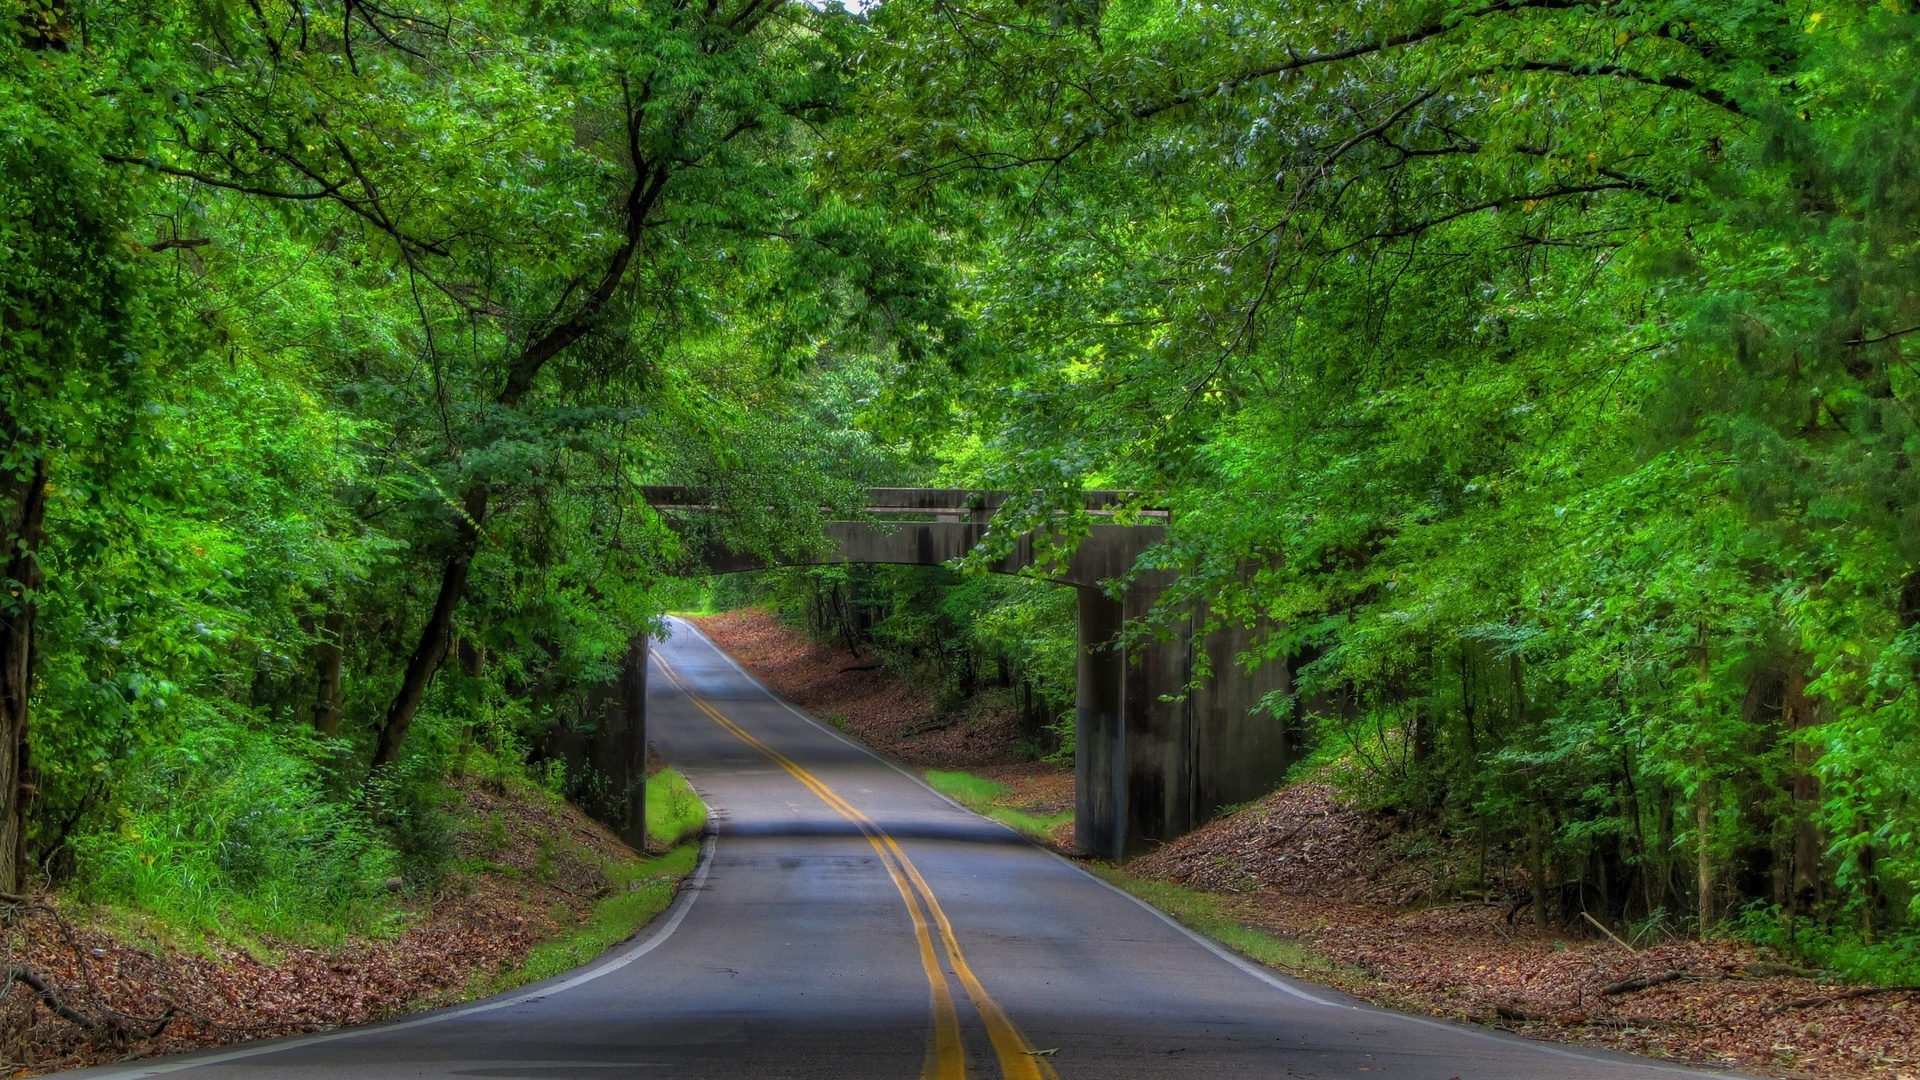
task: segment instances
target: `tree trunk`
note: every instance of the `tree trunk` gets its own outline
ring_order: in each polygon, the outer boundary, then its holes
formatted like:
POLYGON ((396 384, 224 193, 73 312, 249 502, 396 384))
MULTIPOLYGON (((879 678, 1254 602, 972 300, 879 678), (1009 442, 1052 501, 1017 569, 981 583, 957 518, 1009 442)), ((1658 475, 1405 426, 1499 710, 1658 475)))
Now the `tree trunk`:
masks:
POLYGON ((313 721, 315 728, 322 734, 330 738, 338 736, 343 716, 343 683, 345 612, 336 608, 328 611, 324 618, 320 639, 314 649, 317 683, 313 721))
POLYGON ((1659 877, 1656 906, 1664 908, 1671 902, 1677 907, 1678 890, 1674 878, 1675 861, 1674 856, 1676 807, 1673 789, 1664 781, 1657 781, 1655 814, 1657 861, 1659 877))
POLYGON ((1697 783, 1695 793, 1696 857, 1699 928, 1699 936, 1704 940, 1715 920, 1714 905, 1715 876, 1711 850, 1713 816, 1717 785, 1711 778, 1702 775, 1697 783))
MULTIPOLYGON (((1714 921, 1714 868, 1711 849, 1715 803, 1717 799, 1717 785, 1709 771, 1710 761, 1704 744, 1696 753, 1697 776, 1694 797, 1694 809, 1696 832, 1696 881, 1699 938, 1705 940, 1714 921)), ((1707 692, 1711 674, 1708 627, 1702 622, 1694 651, 1697 679, 1694 693, 1697 722, 1704 726, 1706 720, 1707 692)))
POLYGON ((379 734, 371 765, 377 769, 395 763, 427 688, 449 650, 454 616, 463 595, 489 498, 484 485, 476 485, 464 496, 464 517, 456 546, 444 565, 440 588, 432 611, 406 667, 401 686, 389 708, 388 714, 379 734))
POLYGON ((1459 670, 1461 694, 1461 709, 1470 765, 1469 769, 1477 769, 1479 753, 1473 682, 1473 661, 1470 642, 1463 638, 1459 644, 1459 670))
MULTIPOLYGON (((623 209, 625 239, 608 262, 598 283, 569 318, 551 327, 523 348, 508 369, 506 382, 493 401, 502 409, 515 410, 532 391, 536 378, 547 363, 590 332, 616 294, 645 233, 647 217, 661 199, 677 158, 670 152, 651 162, 639 152, 646 103, 642 100, 636 112, 630 102, 626 117, 627 138, 634 171, 623 209)), ((484 484, 475 484, 463 494, 464 513, 455 547, 444 566, 440 590, 379 735, 372 764, 377 768, 397 762, 400 748, 432 678, 450 649, 453 617, 461 600, 487 507, 488 493, 484 484)), ((731 27, 741 39, 752 32, 754 23, 731 27)))
MULTIPOLYGON (((459 658, 462 672, 467 678, 476 680, 482 677, 485 671, 486 655, 485 647, 478 634, 461 638, 459 649, 459 658)), ((480 631, 484 633, 484 625, 480 631)))
POLYGON ((1542 811, 1539 806, 1539 795, 1537 790, 1530 801, 1532 805, 1529 816, 1528 847, 1527 853, 1533 912, 1536 925, 1543 928, 1551 926, 1546 876, 1547 870, 1544 831, 1541 822, 1542 811))
POLYGON ((7 477, 0 488, 6 492, 6 595, 0 598, 0 892, 17 893, 25 877, 25 825, 32 789, 28 776, 28 722, 34 659, 37 594, 43 580, 37 557, 43 534, 47 477, 45 457, 39 457, 27 478, 7 477))
MULTIPOLYGON (((1820 795, 1819 782, 1813 771, 1814 747, 1797 739, 1792 746, 1791 794, 1793 803, 1793 839, 1790 911, 1799 915, 1810 915, 1818 908, 1821 899, 1824 844, 1816 817, 1820 795)), ((1783 706, 1785 727, 1796 734, 1818 723, 1818 704, 1806 694, 1808 679, 1800 662, 1805 658, 1797 658, 1786 679, 1783 706)))

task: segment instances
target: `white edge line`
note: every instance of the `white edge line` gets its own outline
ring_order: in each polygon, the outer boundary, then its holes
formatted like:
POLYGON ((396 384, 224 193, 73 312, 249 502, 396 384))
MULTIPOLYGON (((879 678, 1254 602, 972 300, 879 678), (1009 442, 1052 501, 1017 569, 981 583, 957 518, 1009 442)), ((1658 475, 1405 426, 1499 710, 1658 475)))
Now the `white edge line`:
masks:
POLYGON ((1220 958, 1253 978, 1285 993, 1318 1005, 1350 1011, 1359 1011, 1500 1043, 1514 1049, 1536 1051, 1593 1064, 1612 1064, 1607 1055, 1618 1055, 1625 1059, 1619 1064, 1695 1077, 1708 1076, 1736 1077, 1744 1075, 1673 1064, 1603 1048, 1595 1048, 1599 1053, 1588 1052, 1466 1023, 1442 1020, 1380 1007, 1369 1003, 1349 1005, 1318 997, 1290 984, 1271 970, 1241 955, 1179 922, 1175 918, 1141 898, 1095 875, 1055 852, 1047 851, 1097 883, 1136 904, 1220 958))
POLYGON ((391 1023, 363 1025, 326 1033, 272 1040, 227 1050, 185 1055, 173 1060, 161 1060, 110 1071, 85 1071, 72 1074, 78 1080, 129 1080, 218 1064, 336 1041, 421 1027, 520 1005, 572 989, 624 968, 664 943, 685 919, 706 881, 718 835, 709 823, 694 873, 678 891, 670 917, 653 933, 633 947, 557 983, 546 983, 512 996, 451 1009, 408 1020, 391 1023))
MULTIPOLYGON (((1595 1064, 1610 1064, 1609 1058, 1471 1024, 1440 1020, 1366 1004, 1348 1005, 1322 998, 1290 984, 1286 979, 1179 922, 1175 918, 1144 900, 1104 880, 1082 866, 994 819, 981 815, 935 789, 921 777, 787 701, 716 644, 699 627, 683 617, 668 616, 670 623, 684 623, 702 642, 762 692, 799 718, 879 761, 955 808, 1002 828, 1081 875, 1144 909, 1212 954, 1269 987, 1312 1004, 1345 1011, 1361 1011, 1487 1040, 1507 1046, 1595 1064)), ((1745 1075, 1681 1066, 1616 1051, 1604 1051, 1628 1059, 1619 1063, 1680 1075, 1738 1077, 1745 1075)))

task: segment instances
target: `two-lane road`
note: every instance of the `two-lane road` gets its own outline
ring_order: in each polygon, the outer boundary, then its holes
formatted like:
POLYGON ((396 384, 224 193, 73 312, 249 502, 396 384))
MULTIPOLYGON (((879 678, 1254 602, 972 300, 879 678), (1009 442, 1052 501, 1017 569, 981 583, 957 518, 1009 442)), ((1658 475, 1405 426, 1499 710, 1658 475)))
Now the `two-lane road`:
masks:
POLYGON ((587 969, 511 995, 398 1023, 90 1071, 84 1077, 137 1077, 176 1071, 195 1079, 376 1080, 467 1077, 609 1080, 631 1077, 1081 1080, 1377 1077, 1413 1080, 1649 1080, 1701 1074, 1609 1053, 1579 1051, 1370 1008, 1331 991, 1282 979, 1219 951, 1056 856, 945 800, 910 776, 773 697, 684 622, 656 651, 648 698, 651 741, 705 796, 719 827, 700 871, 662 921, 587 969))

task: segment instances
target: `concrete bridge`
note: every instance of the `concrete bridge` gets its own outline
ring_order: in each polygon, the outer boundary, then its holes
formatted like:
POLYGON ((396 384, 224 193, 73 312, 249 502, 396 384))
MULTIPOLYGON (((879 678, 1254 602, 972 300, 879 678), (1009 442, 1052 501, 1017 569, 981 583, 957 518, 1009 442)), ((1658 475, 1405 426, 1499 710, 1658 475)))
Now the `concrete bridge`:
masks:
MULTIPOLYGON (((1172 578, 1162 572, 1138 575, 1115 599, 1106 589, 1131 571, 1138 556, 1165 535, 1165 511, 1132 512, 1124 524, 1107 521, 1125 501, 1124 492, 1087 492, 1085 510, 1097 520, 1068 557, 1041 565, 1051 548, 1043 537, 1021 536, 991 570, 1012 575, 1033 569, 1078 593, 1078 648, 1076 709, 1076 845, 1098 857, 1130 856, 1187 833, 1227 806, 1257 798, 1277 786, 1297 752, 1284 723, 1253 711, 1267 692, 1289 689, 1290 675, 1284 664, 1272 664, 1248 674, 1233 659, 1251 644, 1244 630, 1215 630, 1205 642, 1214 672, 1189 692, 1195 652, 1193 627, 1171 639, 1122 647, 1117 639, 1124 622, 1143 617, 1172 578)), ((959 560, 979 546, 1004 495, 953 489, 872 489, 866 510, 871 520, 828 522, 820 555, 779 562, 779 566, 878 563, 936 566, 959 560)), ((696 489, 658 487, 645 490, 650 503, 668 517, 687 521, 690 535, 699 535, 697 516, 713 509, 696 489)), ((646 671, 643 643, 616 693, 636 722, 616 725, 628 732, 620 743, 644 742, 643 706, 646 671)), ((762 568, 771 564, 754 556, 712 546, 697 551, 690 569, 721 574, 762 568)), ((571 759, 603 756, 582 745, 565 751, 571 759)), ((624 817, 643 812, 630 805, 624 817)))

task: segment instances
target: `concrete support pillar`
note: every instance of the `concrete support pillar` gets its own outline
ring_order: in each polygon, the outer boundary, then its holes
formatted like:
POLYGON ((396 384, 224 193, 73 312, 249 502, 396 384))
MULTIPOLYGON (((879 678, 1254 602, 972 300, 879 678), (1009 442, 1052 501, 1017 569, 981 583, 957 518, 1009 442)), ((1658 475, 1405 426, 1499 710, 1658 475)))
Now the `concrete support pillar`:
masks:
POLYGON ((1284 663, 1267 664, 1247 673, 1235 659, 1255 645, 1254 632, 1241 628, 1216 629, 1205 639, 1213 672, 1190 687, 1195 666, 1192 626, 1179 628, 1166 640, 1140 642, 1123 652, 1107 646, 1126 622, 1145 618, 1160 593, 1151 582, 1136 585, 1118 604, 1095 590, 1080 590, 1079 666, 1076 717, 1076 845, 1100 858, 1120 859, 1143 853, 1192 831, 1226 807, 1256 799, 1277 787, 1298 753, 1285 724, 1259 708, 1268 692, 1290 690, 1290 672, 1284 663))
MULTIPOLYGON (((1127 652, 1122 691, 1122 740, 1126 794, 1122 837, 1116 846, 1121 857, 1136 855, 1187 833, 1199 823, 1194 817, 1194 730, 1185 688, 1192 664, 1189 636, 1177 632, 1171 640, 1142 642, 1127 652)), ((1138 583, 1123 599, 1125 620, 1144 619, 1159 595, 1157 589, 1138 583)))
POLYGON ((622 708, 626 718, 619 751, 631 772, 624 794, 623 820, 618 830, 623 841, 636 850, 644 850, 648 838, 645 801, 648 751, 646 713, 650 636, 643 632, 632 640, 620 674, 624 688, 622 708))
POLYGON ((646 842, 645 788, 646 780, 646 684, 650 641, 644 633, 631 642, 616 679, 592 688, 584 695, 579 714, 556 726, 547 738, 546 755, 566 762, 568 796, 592 816, 614 830, 628 845, 640 850, 646 842))
POLYGON ((1125 663, 1115 641, 1123 623, 1123 606, 1096 588, 1079 587, 1078 598, 1075 729, 1075 845, 1100 858, 1119 858, 1124 848, 1123 807, 1127 799, 1121 712, 1125 663))
POLYGON ((1201 824, 1217 815, 1222 808, 1255 800, 1276 788, 1300 753, 1287 722, 1260 707, 1262 699, 1274 691, 1284 696, 1291 691, 1291 671, 1284 661, 1271 661, 1248 672, 1235 659, 1256 645, 1256 632, 1240 627, 1223 627, 1210 632, 1205 642, 1213 673, 1195 688, 1190 704, 1194 744, 1194 826, 1201 824))

